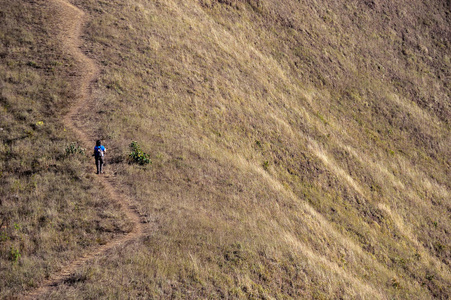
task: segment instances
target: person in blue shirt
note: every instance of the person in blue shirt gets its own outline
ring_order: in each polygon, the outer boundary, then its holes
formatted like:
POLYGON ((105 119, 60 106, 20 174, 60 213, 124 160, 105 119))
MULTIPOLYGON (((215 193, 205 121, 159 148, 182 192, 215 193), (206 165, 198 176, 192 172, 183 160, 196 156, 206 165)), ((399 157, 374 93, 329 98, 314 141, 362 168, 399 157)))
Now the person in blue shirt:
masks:
POLYGON ((96 145, 94 148, 94 152, 93 156, 95 157, 95 161, 97 169, 97 174, 104 173, 103 171, 104 157, 106 152, 106 148, 102 145, 100 140, 98 140, 96 141, 96 145))

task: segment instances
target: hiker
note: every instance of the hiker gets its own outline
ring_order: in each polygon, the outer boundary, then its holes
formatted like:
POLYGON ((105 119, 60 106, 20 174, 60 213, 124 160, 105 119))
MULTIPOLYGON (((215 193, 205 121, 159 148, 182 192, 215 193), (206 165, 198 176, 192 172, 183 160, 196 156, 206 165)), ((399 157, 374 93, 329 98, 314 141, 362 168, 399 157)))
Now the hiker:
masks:
POLYGON ((102 170, 102 169, 104 162, 104 156, 106 152, 106 148, 102 145, 100 140, 98 140, 96 141, 96 145, 94 148, 94 152, 93 156, 95 156, 96 167, 97 169, 97 174, 104 173, 102 170))

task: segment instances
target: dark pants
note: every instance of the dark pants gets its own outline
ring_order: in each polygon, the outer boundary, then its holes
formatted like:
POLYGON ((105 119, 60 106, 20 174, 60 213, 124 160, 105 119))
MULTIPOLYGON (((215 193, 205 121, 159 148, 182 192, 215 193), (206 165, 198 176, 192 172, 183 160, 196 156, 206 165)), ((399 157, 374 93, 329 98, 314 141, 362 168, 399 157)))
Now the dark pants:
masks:
POLYGON ((103 170, 102 169, 104 162, 104 158, 102 157, 97 157, 96 155, 95 159, 97 171, 97 174, 102 173, 103 170))

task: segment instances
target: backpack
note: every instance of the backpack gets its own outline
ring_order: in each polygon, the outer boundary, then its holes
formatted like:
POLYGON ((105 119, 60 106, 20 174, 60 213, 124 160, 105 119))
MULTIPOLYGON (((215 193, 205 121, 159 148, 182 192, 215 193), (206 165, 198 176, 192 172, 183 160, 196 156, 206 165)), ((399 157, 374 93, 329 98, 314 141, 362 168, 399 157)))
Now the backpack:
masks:
POLYGON ((95 156, 98 157, 104 157, 104 152, 101 147, 102 146, 96 146, 95 149, 95 156))

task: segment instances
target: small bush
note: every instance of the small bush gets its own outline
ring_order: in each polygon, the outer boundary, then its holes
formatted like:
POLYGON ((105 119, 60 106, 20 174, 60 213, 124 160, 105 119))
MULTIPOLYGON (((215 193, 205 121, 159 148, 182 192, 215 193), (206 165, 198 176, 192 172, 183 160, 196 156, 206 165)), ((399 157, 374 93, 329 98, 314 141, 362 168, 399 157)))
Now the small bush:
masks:
POLYGON ((71 143, 70 145, 66 147, 65 152, 66 150, 66 155, 77 154, 77 153, 80 154, 84 155, 86 151, 86 150, 75 143, 71 143))
POLYGON ((14 262, 14 263, 18 262, 21 256, 20 251, 16 248, 12 246, 10 250, 10 260, 14 262))
POLYGON ((132 142, 130 145, 131 152, 129 155, 130 158, 132 162, 137 163, 141 165, 149 164, 152 162, 151 161, 148 154, 144 153, 141 149, 139 145, 136 141, 132 141, 132 142))

